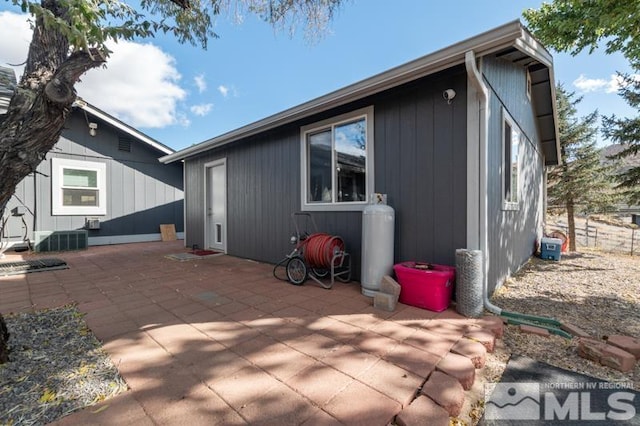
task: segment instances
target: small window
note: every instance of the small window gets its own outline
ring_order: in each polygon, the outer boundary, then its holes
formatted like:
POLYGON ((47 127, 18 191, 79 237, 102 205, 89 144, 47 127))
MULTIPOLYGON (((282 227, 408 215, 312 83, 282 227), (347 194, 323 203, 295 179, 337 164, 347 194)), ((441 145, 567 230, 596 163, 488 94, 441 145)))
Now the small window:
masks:
POLYGON ((528 69, 526 72, 526 93, 527 97, 531 102, 532 84, 531 75, 528 69))
POLYGON ((106 167, 105 163, 53 158, 52 163, 52 215, 106 215, 106 167))
POLYGON ((503 109, 503 135, 502 144, 503 150, 502 167, 503 209, 517 209, 519 201, 519 155, 522 136, 522 133, 511 117, 503 109))
POLYGON ((370 107, 302 128, 302 210, 362 210, 373 190, 373 108, 370 107))

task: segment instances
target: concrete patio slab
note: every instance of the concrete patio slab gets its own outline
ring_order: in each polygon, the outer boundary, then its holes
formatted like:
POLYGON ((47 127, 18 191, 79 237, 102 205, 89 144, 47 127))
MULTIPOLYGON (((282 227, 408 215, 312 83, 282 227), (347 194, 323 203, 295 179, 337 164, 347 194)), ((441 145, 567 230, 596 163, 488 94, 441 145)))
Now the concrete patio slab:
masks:
MULTIPOLYGON (((224 255, 205 257, 184 262, 167 259, 166 254, 186 252, 179 241, 95 247, 79 252, 55 253, 69 264, 70 269, 0 278, 0 313, 27 312, 74 302, 130 387, 129 392, 58 420, 59 425, 84 424, 118 425, 125 424, 187 424, 191 426, 218 424, 345 424, 386 425, 406 407, 410 407, 423 383, 435 369, 458 375, 462 364, 466 379, 473 376, 472 362, 463 356, 475 357, 478 351, 464 350, 464 334, 485 344, 492 334, 480 325, 494 322, 466 319, 450 309, 439 314, 399 303, 394 313, 372 308, 372 299, 361 295, 359 283, 337 283, 328 291, 311 282, 296 287, 273 278, 270 265, 224 255), (450 353, 455 344, 459 354, 450 353)), ((15 258, 37 257, 23 254, 15 258)))

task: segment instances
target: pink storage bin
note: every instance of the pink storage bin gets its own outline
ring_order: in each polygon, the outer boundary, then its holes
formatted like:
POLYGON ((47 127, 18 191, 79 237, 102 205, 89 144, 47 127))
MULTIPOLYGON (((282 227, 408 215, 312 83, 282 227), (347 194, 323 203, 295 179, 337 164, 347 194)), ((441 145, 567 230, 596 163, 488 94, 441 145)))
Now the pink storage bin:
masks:
POLYGON ((443 265, 411 262, 405 262, 394 265, 394 271, 401 288, 399 299, 401 303, 437 312, 445 311, 450 304, 455 280, 455 267, 443 265), (431 269, 415 269, 415 264, 420 265, 430 265, 431 269))

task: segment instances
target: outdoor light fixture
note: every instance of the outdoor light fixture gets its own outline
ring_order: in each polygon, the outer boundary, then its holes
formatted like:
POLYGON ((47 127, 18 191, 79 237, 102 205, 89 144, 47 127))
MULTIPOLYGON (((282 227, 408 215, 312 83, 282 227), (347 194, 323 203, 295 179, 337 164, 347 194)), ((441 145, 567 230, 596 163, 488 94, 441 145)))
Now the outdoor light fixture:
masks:
POLYGON ((96 136, 97 132, 97 127, 98 127, 97 123, 93 122, 89 122, 88 124, 89 130, 89 134, 92 136, 96 136))
POLYGON ((443 98, 448 101, 447 102, 449 105, 454 98, 455 98, 456 94, 455 90, 451 89, 448 89, 443 92, 443 98))

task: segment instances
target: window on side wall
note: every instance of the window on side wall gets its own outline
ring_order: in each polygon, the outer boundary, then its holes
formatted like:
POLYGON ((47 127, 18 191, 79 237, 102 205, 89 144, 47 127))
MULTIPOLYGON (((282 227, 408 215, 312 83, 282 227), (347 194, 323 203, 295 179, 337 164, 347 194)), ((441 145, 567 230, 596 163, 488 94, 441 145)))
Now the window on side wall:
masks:
POLYGON ((520 167, 519 160, 522 137, 522 132, 514 121, 504 109, 503 111, 502 154, 502 185, 503 209, 508 210, 514 210, 519 208, 520 194, 519 188, 520 186, 520 167))
POLYGON ((302 176, 302 210, 312 211, 329 210, 362 210, 373 191, 373 106, 326 120, 301 128, 302 176))
POLYGON ((52 215, 106 215, 106 163, 58 158, 52 158, 51 162, 52 166, 51 176, 52 188, 52 215))

